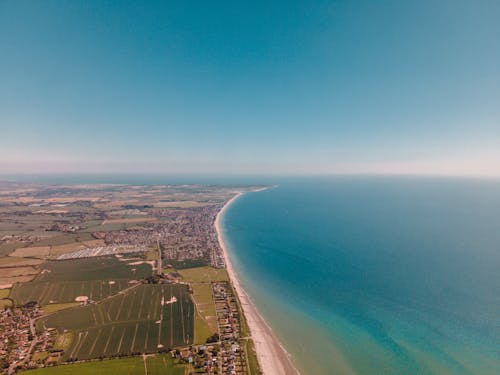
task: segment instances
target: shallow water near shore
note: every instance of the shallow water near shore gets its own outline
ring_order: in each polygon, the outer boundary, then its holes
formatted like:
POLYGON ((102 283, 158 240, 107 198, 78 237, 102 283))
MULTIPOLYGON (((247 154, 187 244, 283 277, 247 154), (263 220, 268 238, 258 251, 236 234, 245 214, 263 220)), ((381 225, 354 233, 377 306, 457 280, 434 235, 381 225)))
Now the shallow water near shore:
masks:
POLYGON ((491 374, 500 372, 499 288, 500 284, 500 182, 491 180, 408 178, 338 177, 282 180, 277 188, 243 195, 228 208, 222 220, 222 227, 235 270, 261 312, 275 330, 303 374, 361 373, 366 374, 408 373, 491 374))

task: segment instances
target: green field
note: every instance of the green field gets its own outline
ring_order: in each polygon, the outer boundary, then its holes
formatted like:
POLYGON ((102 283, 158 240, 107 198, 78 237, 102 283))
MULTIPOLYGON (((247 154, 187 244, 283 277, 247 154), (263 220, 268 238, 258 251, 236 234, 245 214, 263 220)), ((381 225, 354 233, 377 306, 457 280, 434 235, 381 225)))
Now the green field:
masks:
POLYGON ((187 269, 183 269, 178 271, 181 275, 185 281, 196 283, 200 283, 205 282, 207 283, 215 281, 230 281, 226 269, 219 269, 208 266, 204 267, 192 268, 187 269))
POLYGON ((107 280, 65 281, 48 281, 50 282, 35 281, 15 284, 10 295, 17 305, 21 305, 31 301, 36 301, 41 305, 47 305, 55 303, 59 304, 64 303, 74 302, 77 296, 87 296, 94 301, 98 301, 115 294, 131 286, 128 280, 115 280, 112 284, 107 280))
POLYGON ((250 339, 245 339, 247 340, 242 340, 242 347, 244 348, 248 365, 248 369, 250 373, 249 375, 260 375, 263 373, 262 372, 258 363, 258 359, 256 353, 254 345, 254 342, 250 339))
POLYGON ((211 284, 207 283, 203 284, 193 284, 193 298, 196 306, 195 327, 195 343, 200 344, 204 344, 207 338, 211 336, 218 331, 216 319, 216 315, 211 284))
POLYGON ((163 346, 165 348, 192 344, 194 335, 194 305, 185 285, 141 285, 124 294, 119 294, 106 300, 99 304, 95 304, 75 309, 63 310, 41 319, 37 323, 37 328, 55 328, 61 334, 68 330, 73 332, 73 338, 64 355, 63 359, 75 358, 86 359, 119 354, 144 353, 153 353, 163 346), (177 298, 176 302, 166 303, 173 297, 177 298))
POLYGON ((42 307, 43 313, 45 315, 49 314, 68 308, 80 306, 78 302, 70 302, 68 303, 60 303, 50 304, 42 307))
POLYGON ((86 241, 96 239, 89 233, 80 233, 73 234, 64 233, 66 234, 61 234, 58 233, 54 236, 34 243, 29 246, 54 246, 72 243, 86 241))
POLYGON ((174 375, 183 375, 187 373, 185 366, 181 365, 175 365, 172 359, 168 353, 164 355, 160 355, 150 356, 146 358, 147 371, 149 375, 157 375, 161 374, 174 375))
POLYGON ((146 360, 147 370, 147 374, 145 365, 142 357, 137 357, 88 362, 84 363, 80 363, 26 371, 25 373, 31 375, 157 375, 163 374, 174 375, 185 375, 185 366, 175 364, 167 353, 162 355, 148 356, 146 360))
POLYGON ((170 264, 171 265, 176 269, 186 269, 204 267, 209 265, 207 264, 209 264, 207 259, 199 258, 201 259, 188 259, 180 261, 179 260, 171 259, 164 259, 164 265, 170 264))
POLYGON ((86 296, 95 301, 99 301, 130 287, 129 281, 141 279, 151 275, 152 271, 150 264, 130 265, 126 262, 120 261, 114 257, 98 257, 59 261, 50 261, 42 264, 43 271, 36 279, 30 282, 15 284, 10 295, 18 306, 30 301, 36 301, 42 305, 54 303, 63 303, 74 302, 77 296, 86 296))
POLYGON ((97 280, 135 279, 144 278, 152 274, 151 265, 145 263, 137 265, 130 265, 126 262, 119 260, 113 256, 86 258, 58 261, 49 261, 44 264, 42 268, 48 271, 41 274, 37 279, 39 281, 64 281, 97 280))

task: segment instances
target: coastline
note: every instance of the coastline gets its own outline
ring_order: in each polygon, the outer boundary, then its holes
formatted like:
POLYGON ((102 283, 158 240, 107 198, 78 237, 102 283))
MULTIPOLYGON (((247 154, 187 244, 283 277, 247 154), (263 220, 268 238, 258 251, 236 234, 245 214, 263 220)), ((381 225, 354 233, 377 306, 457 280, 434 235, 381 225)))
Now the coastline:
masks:
POLYGON ((219 243, 222 249, 227 271, 230 279, 237 295, 249 328, 251 336, 253 340, 259 364, 264 375, 283 375, 300 374, 292 362, 290 356, 281 344, 279 340, 274 332, 261 315, 253 302, 244 289, 234 269, 230 260, 220 225, 221 218, 228 207, 238 198, 244 194, 239 192, 229 200, 218 213, 214 223, 219 243))

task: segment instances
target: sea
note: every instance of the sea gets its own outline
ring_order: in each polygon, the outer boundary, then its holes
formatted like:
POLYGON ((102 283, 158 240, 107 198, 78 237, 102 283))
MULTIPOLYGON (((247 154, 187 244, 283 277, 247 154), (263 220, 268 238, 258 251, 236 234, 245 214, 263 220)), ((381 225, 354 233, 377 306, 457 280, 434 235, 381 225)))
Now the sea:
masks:
POLYGON ((173 183, 240 184, 265 184, 273 187, 263 191, 243 194, 227 209, 222 219, 222 229, 231 260, 247 292, 286 348, 302 375, 323 374, 500 374, 500 179, 425 177, 359 176, 311 177, 279 177, 137 176, 118 175, 44 176, 11 176, 7 179, 51 183, 116 183, 149 184, 173 183))
POLYGON ((229 207, 222 221, 223 231, 235 269, 258 308, 277 334, 302 374, 500 374, 500 181, 479 179, 351 176, 352 177, 295 178, 278 181, 278 186, 262 192, 245 194, 229 207))

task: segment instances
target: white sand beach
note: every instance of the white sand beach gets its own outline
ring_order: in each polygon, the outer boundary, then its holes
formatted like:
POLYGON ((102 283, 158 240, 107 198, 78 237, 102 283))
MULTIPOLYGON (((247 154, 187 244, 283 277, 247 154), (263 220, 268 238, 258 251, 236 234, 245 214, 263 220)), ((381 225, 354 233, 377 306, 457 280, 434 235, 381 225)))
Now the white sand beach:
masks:
POLYGON ((259 363, 264 375, 286 375, 299 374, 299 372, 294 366, 289 355, 283 347, 275 334, 259 312, 253 302, 245 291, 232 266, 229 257, 220 226, 220 220, 228 206, 243 194, 239 193, 228 201, 218 214, 215 221, 215 226, 219 242, 223 250, 227 271, 231 280, 244 312, 256 350, 259 363))

